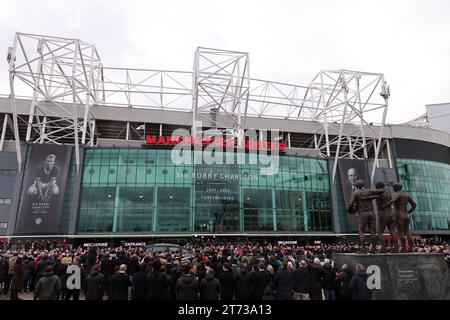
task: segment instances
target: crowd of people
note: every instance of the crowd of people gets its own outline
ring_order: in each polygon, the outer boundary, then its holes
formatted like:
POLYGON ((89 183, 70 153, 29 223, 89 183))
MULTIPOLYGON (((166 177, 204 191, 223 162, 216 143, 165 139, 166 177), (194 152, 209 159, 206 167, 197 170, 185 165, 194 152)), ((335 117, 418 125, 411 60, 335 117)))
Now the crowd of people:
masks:
MULTIPOLYGON (((228 243, 216 241, 196 241, 185 246, 190 254, 175 252, 147 252, 144 247, 130 248, 119 247, 113 248, 72 248, 68 246, 50 249, 38 247, 11 249, 7 247, 0 249, 0 288, 4 297, 9 296, 11 300, 20 299, 20 293, 32 292, 35 300, 80 300, 80 294, 87 300, 99 300, 103 299, 118 300, 246 300, 348 300, 355 299, 362 300, 371 299, 372 294, 366 284, 368 276, 363 265, 359 264, 354 266, 344 265, 338 270, 334 267, 333 254, 345 252, 350 253, 359 251, 358 244, 348 243, 305 245, 280 245, 249 243, 228 243), (67 280, 70 275, 67 271, 72 265, 81 269, 81 289, 67 287, 67 280)), ((450 246, 444 243, 417 243, 412 252, 434 252, 443 254, 450 268, 450 246)))

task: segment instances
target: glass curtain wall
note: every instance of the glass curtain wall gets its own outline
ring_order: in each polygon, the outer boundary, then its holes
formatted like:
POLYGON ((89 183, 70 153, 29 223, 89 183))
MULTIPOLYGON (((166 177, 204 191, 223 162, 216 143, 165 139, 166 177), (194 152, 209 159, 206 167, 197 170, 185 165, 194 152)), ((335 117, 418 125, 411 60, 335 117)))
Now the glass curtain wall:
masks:
POLYGON ((186 155, 191 164, 176 164, 172 161, 171 150, 165 149, 99 148, 86 148, 85 153, 78 224, 78 233, 163 233, 186 232, 211 232, 220 230, 226 233, 251 232, 289 232, 332 231, 331 204, 327 164, 326 160, 286 156, 280 156, 274 172, 263 170, 268 166, 258 163, 250 164, 248 153, 241 164, 237 164, 237 153, 227 154, 217 153, 215 157, 233 159, 233 163, 208 165, 198 159, 202 158, 202 151, 190 152, 186 155), (193 164, 194 157, 200 162, 193 164))
POLYGON ((403 190, 411 196, 418 205, 412 217, 410 226, 412 230, 450 230, 450 190, 449 186, 450 176, 450 165, 448 164, 422 160, 402 159, 397 159, 399 178, 403 186, 403 190))

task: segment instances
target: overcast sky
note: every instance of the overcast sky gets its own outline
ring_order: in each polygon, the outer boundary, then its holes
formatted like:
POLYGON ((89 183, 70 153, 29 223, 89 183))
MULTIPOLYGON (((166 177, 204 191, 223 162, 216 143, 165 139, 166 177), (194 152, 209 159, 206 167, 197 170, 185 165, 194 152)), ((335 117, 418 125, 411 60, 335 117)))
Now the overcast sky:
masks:
POLYGON ((78 38, 88 42, 95 43, 104 65, 112 66, 180 70, 191 70, 195 48, 200 46, 250 52, 251 77, 302 85, 306 85, 320 69, 345 69, 384 73, 391 89, 391 97, 387 122, 396 123, 408 121, 425 113, 425 104, 450 102, 450 1, 446 0, 340 0, 317 0, 313 1, 291 0, 266 1, 232 0, 192 0, 102 1, 98 0, 80 1, 19 1, 1 0, 0 20, 0 94, 8 93, 6 50, 11 46, 15 32, 33 33, 78 38))

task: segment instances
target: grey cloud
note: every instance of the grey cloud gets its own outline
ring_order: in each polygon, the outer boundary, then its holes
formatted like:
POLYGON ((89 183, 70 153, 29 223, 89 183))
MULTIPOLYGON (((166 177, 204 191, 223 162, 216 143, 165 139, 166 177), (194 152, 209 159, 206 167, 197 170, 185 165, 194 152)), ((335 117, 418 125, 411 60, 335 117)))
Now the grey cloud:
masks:
MULTIPOLYGON (((450 2, 443 0, 358 1, 354 0, 326 1, 210 1, 92 1, 46 1, 10 2, 8 10, 0 12, 0 58, 4 57, 16 31, 80 38, 86 41, 95 43, 104 63, 108 65, 183 70, 191 70, 195 46, 205 46, 250 52, 251 76, 271 80, 306 85, 320 69, 338 69, 342 68, 384 73, 391 86, 392 94, 388 118, 388 122, 403 122, 425 112, 425 104, 450 101, 450 92, 447 88, 450 81, 450 21, 447 14, 450 10, 450 2), (71 28, 70 13, 69 7, 80 11, 79 28, 71 28)), ((0 64, 0 93, 8 93, 7 66, 5 59, 0 64)))

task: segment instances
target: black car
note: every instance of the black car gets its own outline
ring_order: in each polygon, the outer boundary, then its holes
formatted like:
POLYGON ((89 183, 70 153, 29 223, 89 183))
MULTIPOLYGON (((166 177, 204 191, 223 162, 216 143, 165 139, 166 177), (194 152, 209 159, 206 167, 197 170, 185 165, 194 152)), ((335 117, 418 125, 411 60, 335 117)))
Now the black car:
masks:
POLYGON ((183 257, 191 258, 193 256, 193 252, 190 250, 182 246, 175 244, 161 243, 157 243, 159 244, 148 245, 145 249, 147 253, 154 253, 158 254, 165 253, 169 253, 183 257))

